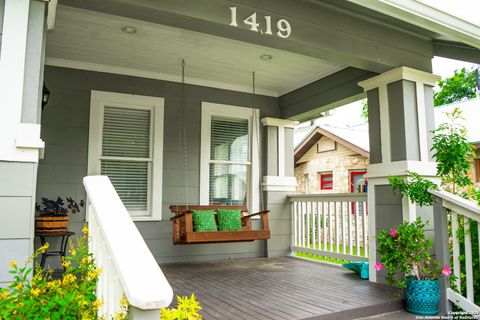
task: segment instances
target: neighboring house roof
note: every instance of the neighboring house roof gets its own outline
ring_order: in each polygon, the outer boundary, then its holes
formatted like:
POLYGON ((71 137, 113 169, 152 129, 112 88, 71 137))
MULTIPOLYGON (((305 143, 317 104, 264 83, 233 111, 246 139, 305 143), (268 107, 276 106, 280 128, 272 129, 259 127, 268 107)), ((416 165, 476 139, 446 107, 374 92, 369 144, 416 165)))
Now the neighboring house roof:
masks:
POLYGON ((368 138, 368 125, 365 130, 360 130, 357 128, 349 128, 333 127, 326 125, 318 125, 303 139, 303 141, 296 146, 294 153, 294 160, 296 164, 303 156, 313 146, 324 136, 340 144, 365 157, 369 157, 368 138))
MULTIPOLYGON (((300 128, 295 131, 295 163, 314 145, 315 145, 323 135, 339 143, 365 157, 369 157, 369 147, 368 124, 364 124, 350 127, 343 127, 324 124, 320 125, 300 128)), ((444 112, 450 112, 455 108, 459 108, 462 112, 464 120, 464 124, 468 132, 468 140, 473 144, 480 148, 480 97, 466 101, 437 107, 434 110, 435 122, 436 126, 449 120, 444 112)))

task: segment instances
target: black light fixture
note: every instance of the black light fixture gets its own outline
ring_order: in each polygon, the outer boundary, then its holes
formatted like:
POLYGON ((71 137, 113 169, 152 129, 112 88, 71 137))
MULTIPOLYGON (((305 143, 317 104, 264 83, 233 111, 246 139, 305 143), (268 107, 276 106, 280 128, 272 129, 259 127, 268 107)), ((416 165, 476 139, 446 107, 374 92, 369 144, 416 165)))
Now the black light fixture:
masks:
POLYGON ((46 87, 45 83, 43 86, 42 95, 42 111, 48 102, 50 95, 50 90, 46 87))

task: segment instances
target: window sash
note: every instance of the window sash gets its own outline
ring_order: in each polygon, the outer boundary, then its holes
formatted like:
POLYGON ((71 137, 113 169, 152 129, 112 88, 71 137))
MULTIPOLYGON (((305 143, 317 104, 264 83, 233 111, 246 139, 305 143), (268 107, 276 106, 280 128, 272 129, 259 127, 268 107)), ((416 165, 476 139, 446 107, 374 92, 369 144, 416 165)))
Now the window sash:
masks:
POLYGON ((259 113, 258 109, 202 102, 202 109, 201 144, 200 185, 209 187, 207 188, 200 188, 200 204, 207 205, 210 201, 210 173, 209 169, 212 164, 246 165, 248 178, 247 193, 247 206, 252 210, 259 211, 259 199, 260 183, 259 164, 258 157, 259 151, 257 147, 259 128, 259 113), (246 161, 232 160, 219 160, 211 159, 211 122, 212 116, 231 118, 248 119, 248 140, 249 144, 248 151, 248 155, 246 161))
POLYGON ((320 189, 323 190, 332 190, 333 188, 333 174, 331 173, 322 173, 324 174, 320 174, 320 189))
MULTIPOLYGON (((129 213, 135 221, 144 221, 161 220, 162 216, 162 185, 163 181, 162 177, 163 169, 163 130, 164 100, 163 98, 98 91, 92 90, 91 97, 90 122, 88 155, 88 175, 99 175, 102 171, 102 161, 143 162, 145 162, 148 171, 147 176, 147 203, 146 210, 129 210, 129 213), (102 155, 103 138, 104 114, 105 107, 125 108, 126 109, 148 110, 150 113, 149 145, 148 146, 149 150, 148 154, 143 153, 148 157, 139 157, 135 153, 123 155, 107 156, 102 155)), ((145 144, 141 147, 145 150, 145 144)), ((122 175, 121 169, 119 175, 122 175)))

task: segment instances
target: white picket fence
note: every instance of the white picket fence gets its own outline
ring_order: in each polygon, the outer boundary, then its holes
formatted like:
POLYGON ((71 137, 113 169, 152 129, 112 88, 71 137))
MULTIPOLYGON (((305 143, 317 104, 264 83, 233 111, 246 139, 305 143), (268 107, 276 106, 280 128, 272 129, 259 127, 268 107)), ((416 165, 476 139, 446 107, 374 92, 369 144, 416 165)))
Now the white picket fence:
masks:
POLYGON ((450 311, 450 303, 455 304, 464 310, 472 313, 476 319, 480 319, 480 301, 475 301, 474 296, 480 292, 474 292, 475 288, 474 272, 480 272, 480 270, 473 270, 473 263, 474 259, 480 259, 478 255, 480 251, 480 236, 477 243, 472 243, 471 233, 476 226, 480 231, 480 206, 471 201, 469 201, 445 191, 430 191, 435 196, 434 211, 435 245, 437 259, 443 265, 450 265, 453 260, 453 273, 456 278, 454 282, 456 288, 450 288, 448 280, 442 280, 442 289, 444 299, 441 306, 444 313, 450 311), (478 250, 473 251, 473 246, 478 246, 478 250), (463 237, 463 241, 460 241, 459 235, 463 237), (465 276, 461 277, 462 269, 465 276), (452 225, 449 232, 449 225, 452 225), (464 258, 460 258, 463 254, 464 258))
POLYGON ((97 287, 97 295, 103 302, 99 316, 103 316, 107 319, 111 319, 120 308, 120 302, 124 294, 130 304, 129 319, 156 320, 160 319, 160 309, 169 306, 173 297, 172 289, 161 270, 108 178, 104 176, 90 176, 84 178, 84 185, 86 189, 89 203, 88 212, 88 220, 90 243, 90 250, 93 254, 97 265, 101 270, 97 287))
POLYGON ((290 195, 292 222, 292 230, 291 251, 296 252, 301 252, 320 256, 353 261, 368 261, 368 226, 367 193, 348 193, 336 194, 330 193, 328 194, 302 194, 290 195))

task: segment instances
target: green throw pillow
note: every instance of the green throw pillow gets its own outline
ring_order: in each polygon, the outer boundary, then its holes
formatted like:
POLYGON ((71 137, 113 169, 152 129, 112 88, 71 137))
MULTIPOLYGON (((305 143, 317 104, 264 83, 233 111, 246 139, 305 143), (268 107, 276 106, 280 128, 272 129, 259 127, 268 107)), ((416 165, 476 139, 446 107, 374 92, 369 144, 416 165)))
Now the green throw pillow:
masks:
POLYGON ((212 210, 193 210, 192 212, 192 216, 196 232, 217 231, 217 227, 215 219, 214 211, 212 210))
POLYGON ((241 215, 241 210, 218 209, 217 212, 219 228, 220 231, 238 231, 242 230, 241 215))

